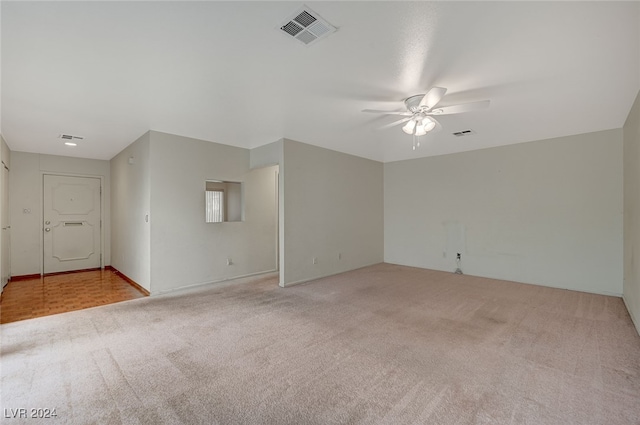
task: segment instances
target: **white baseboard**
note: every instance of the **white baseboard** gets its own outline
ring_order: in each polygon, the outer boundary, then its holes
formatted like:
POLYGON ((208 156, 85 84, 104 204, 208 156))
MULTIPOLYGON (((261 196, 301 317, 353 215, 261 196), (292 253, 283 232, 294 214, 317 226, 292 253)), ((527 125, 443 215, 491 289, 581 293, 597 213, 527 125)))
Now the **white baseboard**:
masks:
POLYGON ((622 298, 626 308, 629 314, 638 334, 640 335, 640 321, 635 317, 633 312, 631 308, 624 295, 623 294, 622 298))
POLYGON ((373 263, 357 267, 357 268, 340 271, 334 272, 327 274, 313 277, 291 282, 280 282, 279 286, 284 288, 302 284, 305 283, 324 278, 341 274, 371 266, 383 263, 381 262, 373 263))
POLYGON ((221 283, 260 275, 277 272, 277 268, 272 270, 262 271, 243 275, 235 276, 218 280, 198 283, 178 287, 160 291, 156 292, 151 292, 150 296, 154 296, 190 289, 192 289, 208 285, 221 283))
MULTIPOLYGON (((550 288, 574 291, 592 294, 610 296, 621 298, 623 293, 618 292, 599 290, 595 290, 571 287, 564 285, 557 285, 534 282, 529 282, 516 280, 506 277, 498 277, 481 274, 477 274, 464 272, 463 274, 468 276, 484 278, 516 283, 539 286, 550 288)), ((384 261, 388 264, 431 270, 439 271, 447 273, 454 273, 454 269, 445 269, 434 267, 428 267, 420 265, 407 264, 396 262, 384 261)))

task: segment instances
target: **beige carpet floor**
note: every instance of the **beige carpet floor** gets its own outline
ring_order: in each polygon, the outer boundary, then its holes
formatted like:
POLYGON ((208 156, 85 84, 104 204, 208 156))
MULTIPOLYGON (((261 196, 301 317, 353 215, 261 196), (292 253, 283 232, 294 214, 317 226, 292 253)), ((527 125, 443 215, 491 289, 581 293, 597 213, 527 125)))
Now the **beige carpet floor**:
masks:
POLYGON ((2 423, 153 424, 640 424, 640 341, 620 298, 616 298, 385 264, 381 264, 287 289, 277 287, 277 276, 270 275, 20 322, 1 325, 1 403, 2 423), (16 408, 55 408, 57 417, 49 420, 8 418, 16 408))

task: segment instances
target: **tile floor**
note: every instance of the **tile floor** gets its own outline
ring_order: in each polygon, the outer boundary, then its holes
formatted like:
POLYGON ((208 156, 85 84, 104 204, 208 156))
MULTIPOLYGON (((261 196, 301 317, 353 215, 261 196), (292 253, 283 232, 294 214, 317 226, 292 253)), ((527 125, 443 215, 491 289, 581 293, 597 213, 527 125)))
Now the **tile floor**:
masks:
POLYGON ((0 324, 8 323, 38 317, 56 314, 134 299, 146 296, 113 270, 107 269, 66 273, 9 282, 5 287, 0 302, 0 324))

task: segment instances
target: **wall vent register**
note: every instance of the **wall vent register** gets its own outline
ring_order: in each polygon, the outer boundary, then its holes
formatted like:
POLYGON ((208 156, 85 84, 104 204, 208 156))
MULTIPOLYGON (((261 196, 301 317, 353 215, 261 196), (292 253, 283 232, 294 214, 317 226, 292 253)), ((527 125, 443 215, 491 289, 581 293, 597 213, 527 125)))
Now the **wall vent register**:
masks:
POLYGON ((84 138, 83 136, 79 136, 67 134, 60 134, 58 137, 65 140, 83 140, 84 138))
POLYGON ((466 130, 465 130, 452 133, 454 136, 459 137, 472 135, 477 133, 473 130, 470 129, 466 130))

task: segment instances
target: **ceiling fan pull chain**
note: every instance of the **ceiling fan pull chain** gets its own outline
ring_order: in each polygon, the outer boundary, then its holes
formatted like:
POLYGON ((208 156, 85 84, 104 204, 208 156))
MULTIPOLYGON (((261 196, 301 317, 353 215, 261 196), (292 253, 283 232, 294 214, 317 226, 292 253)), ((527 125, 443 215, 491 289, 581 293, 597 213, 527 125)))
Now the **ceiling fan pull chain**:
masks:
POLYGON ((416 137, 415 132, 412 137, 413 139, 413 149, 414 151, 418 148, 420 147, 420 142, 416 140, 417 135, 416 137))

